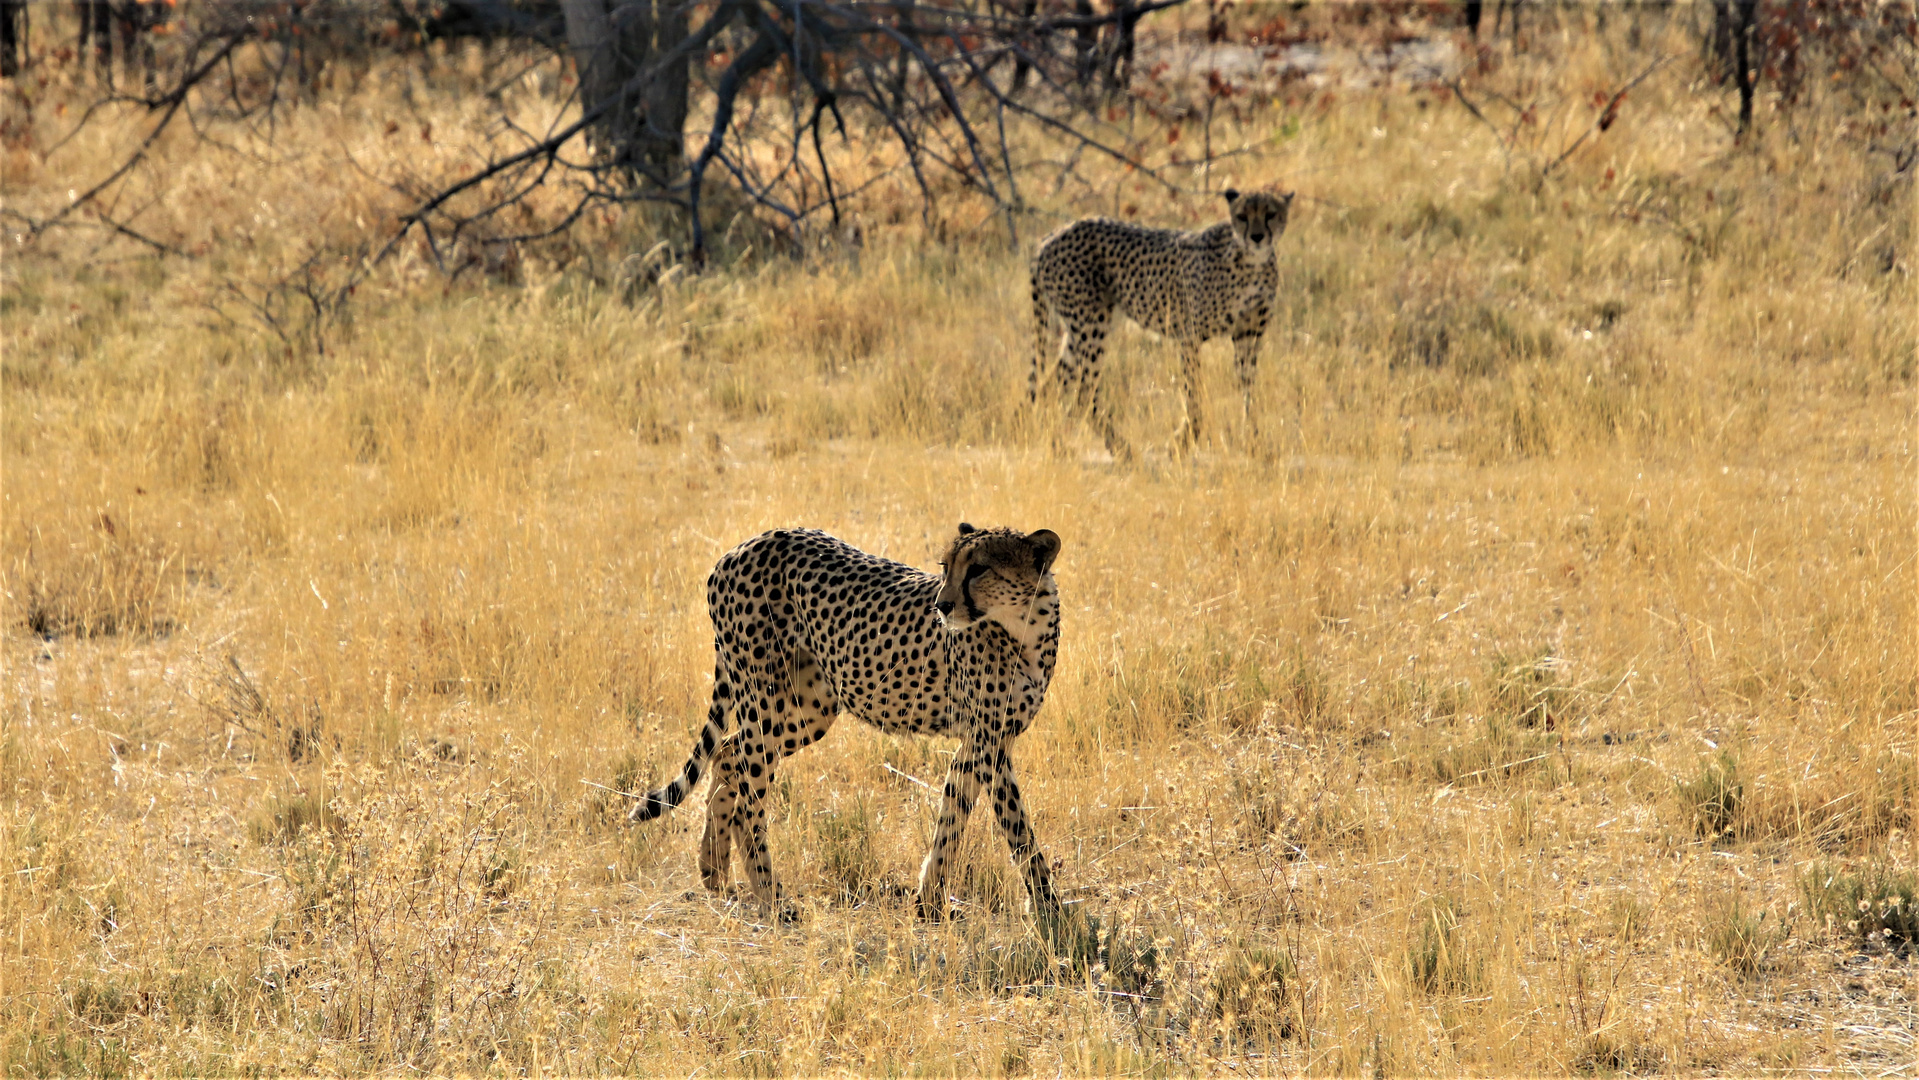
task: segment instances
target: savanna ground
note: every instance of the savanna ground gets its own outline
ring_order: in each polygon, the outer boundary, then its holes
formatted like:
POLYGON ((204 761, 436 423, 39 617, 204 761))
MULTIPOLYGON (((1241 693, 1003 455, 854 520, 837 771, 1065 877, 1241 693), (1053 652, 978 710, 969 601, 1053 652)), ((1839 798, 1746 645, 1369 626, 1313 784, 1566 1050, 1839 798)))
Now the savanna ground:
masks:
MULTIPOLYGON (((1281 313, 1263 351, 1259 438, 1243 427, 1224 345, 1206 349, 1213 434, 1197 453, 1113 464, 1085 428, 1023 401, 1030 346, 1023 255, 956 189, 929 230, 896 174, 868 193, 864 245, 779 253, 740 221, 716 267, 634 283, 611 268, 654 242, 644 222, 599 219, 502 267, 447 280, 417 246, 376 268, 341 316, 304 328, 247 290, 297 265, 308 238, 387 228, 406 201, 370 177, 456 169, 484 49, 380 69, 229 153, 175 138, 158 147, 139 227, 186 255, 82 231, 8 247, 4 270, 4 703, 0 705, 0 1052, 6 1074, 469 1071, 747 1074, 1897 1072, 1913 1068, 1915 557, 1913 179, 1876 147, 1910 135, 1910 113, 1867 115, 1818 85, 1789 111, 1766 98, 1742 141, 1676 25, 1638 35, 1575 8, 1463 84, 1574 103, 1496 132, 1435 86, 1297 82, 1213 117, 1207 141, 1233 152, 1169 197, 1116 167, 1023 217, 1022 242, 1095 209, 1173 225, 1219 219, 1218 188, 1276 182, 1302 192, 1281 247, 1281 313), (960 520, 1058 531, 1065 645, 1045 710, 1015 754, 1041 840, 1079 917, 1064 932, 1035 926, 990 822, 969 829, 955 924, 923 924, 891 888, 913 881, 950 745, 878 736, 852 720, 783 767, 771 825, 777 871, 801 908, 791 927, 697 888, 698 802, 635 830, 613 794, 670 776, 703 714, 711 658, 702 579, 726 548, 767 528, 805 524, 925 567, 960 520), (1663 51, 1679 57, 1634 90, 1615 121, 1542 177, 1610 93, 1663 51)), ((15 109, 4 182, 14 206, 46 207, 113 164, 145 127, 133 113, 49 153, 64 110, 59 80, 15 109)), ((1181 416, 1171 349, 1129 329, 1116 342, 1109 388, 1134 443, 1159 448, 1181 416)), ((1201 137, 1140 116, 1134 145, 1163 164, 1201 137)), ((508 91, 530 116, 562 105, 532 78, 508 91)))

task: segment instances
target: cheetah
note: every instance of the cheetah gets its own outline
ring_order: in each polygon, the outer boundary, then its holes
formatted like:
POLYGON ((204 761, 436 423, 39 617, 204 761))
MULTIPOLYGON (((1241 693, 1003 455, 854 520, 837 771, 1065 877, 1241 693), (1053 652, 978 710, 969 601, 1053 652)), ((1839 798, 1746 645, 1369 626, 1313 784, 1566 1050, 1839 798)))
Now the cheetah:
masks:
POLYGON ((952 736, 962 743, 947 772, 936 836, 919 875, 917 906, 929 918, 945 915, 944 874, 981 791, 990 792, 997 819, 1037 910, 1058 909, 1049 867, 1033 838, 1008 750, 1040 708, 1056 663, 1060 602, 1051 569, 1062 542, 1051 530, 977 529, 962 522, 934 575, 866 553, 818 530, 774 530, 747 541, 722 557, 708 579, 708 604, 715 631, 714 687, 707 720, 678 778, 638 799, 628 816, 634 822, 650 821, 683 802, 709 762, 714 775, 698 862, 704 886, 718 893, 730 884, 732 847, 739 845, 755 900, 787 918, 768 856, 765 797, 778 760, 822 738, 843 711, 887 732, 952 736))
POLYGON ((1224 191, 1231 219, 1198 231, 1163 230, 1102 217, 1081 219, 1058 230, 1041 242, 1031 267, 1036 344, 1028 398, 1037 401, 1044 364, 1053 354, 1059 386, 1091 420, 1116 458, 1130 454, 1099 394, 1099 367, 1115 307, 1144 327, 1174 340, 1179 346, 1186 413, 1177 441, 1189 446, 1200 437, 1199 346, 1207 339, 1224 336, 1234 341, 1236 374, 1245 400, 1245 422, 1256 433, 1252 396, 1258 348, 1271 316, 1278 279, 1274 248, 1287 223, 1294 193, 1241 192, 1224 191))

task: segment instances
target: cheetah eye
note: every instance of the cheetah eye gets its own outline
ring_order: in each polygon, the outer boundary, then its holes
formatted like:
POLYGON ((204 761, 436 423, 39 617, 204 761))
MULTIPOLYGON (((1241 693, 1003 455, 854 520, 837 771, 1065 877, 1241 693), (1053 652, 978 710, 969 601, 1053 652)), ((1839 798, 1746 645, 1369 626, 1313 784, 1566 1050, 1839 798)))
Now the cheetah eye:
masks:
POLYGON ((964 580, 968 583, 972 582, 990 569, 990 567, 982 563, 976 563, 969 566, 964 576, 964 580))

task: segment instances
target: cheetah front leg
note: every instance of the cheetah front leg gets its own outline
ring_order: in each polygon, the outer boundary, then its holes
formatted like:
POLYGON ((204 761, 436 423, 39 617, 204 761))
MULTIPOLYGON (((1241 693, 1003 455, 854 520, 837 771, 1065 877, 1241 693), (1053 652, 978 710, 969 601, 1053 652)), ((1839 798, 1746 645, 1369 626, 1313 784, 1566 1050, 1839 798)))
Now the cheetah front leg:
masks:
POLYGON ((1257 371, 1258 351, 1263 337, 1258 333, 1238 335, 1233 340, 1235 352, 1235 371, 1243 400, 1244 419, 1250 438, 1258 439, 1257 415, 1254 408, 1253 395, 1257 371))
POLYGON ((1036 843, 1024 809, 1020 791, 1014 777, 1008 748, 1003 744, 996 758, 994 799, 997 820, 1009 846, 1014 866, 1022 872, 1036 911, 1041 912, 1055 909, 1060 905, 1046 859, 1036 843))
POLYGON ((944 884, 947 865, 957 854, 961 837, 981 788, 991 777, 993 759, 987 751, 970 743, 964 744, 949 768, 945 782, 941 813, 933 844, 922 866, 918 888, 917 907, 922 918, 941 919, 947 911, 944 884))

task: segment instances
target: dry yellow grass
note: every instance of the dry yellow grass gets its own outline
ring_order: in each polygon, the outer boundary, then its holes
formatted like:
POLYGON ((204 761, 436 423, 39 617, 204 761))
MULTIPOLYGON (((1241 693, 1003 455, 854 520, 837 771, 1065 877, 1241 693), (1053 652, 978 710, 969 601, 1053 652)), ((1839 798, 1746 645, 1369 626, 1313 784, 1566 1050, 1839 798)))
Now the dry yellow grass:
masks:
MULTIPOLYGON (((1264 443, 1245 441, 1220 344, 1206 350, 1217 436, 1195 456, 1114 467, 1084 429, 1023 405, 1028 334, 1022 261, 988 231, 936 245, 874 208, 862 257, 751 258, 620 301, 604 283, 633 240, 612 225, 587 232, 567 269, 529 256, 516 283, 437 280, 414 260, 381 270, 319 352, 208 313, 224 285, 281 275, 328 229, 375 228, 398 204, 317 152, 256 173, 186 172, 165 208, 201 261, 78 267, 76 251, 8 255, 4 285, 4 702, 0 702, 0 1062, 12 1073, 481 1070, 768 1074, 1695 1072, 1910 1068, 1915 1027, 1910 962, 1826 900, 1876 873, 1911 881, 1916 702, 1913 189, 1816 100, 1735 150, 1704 94, 1677 76, 1652 79, 1617 123, 1547 180, 1506 161, 1484 126, 1430 93, 1349 89, 1216 122, 1216 141, 1260 140, 1234 175, 1303 192, 1283 248, 1283 314, 1263 353, 1264 443), (1060 532, 1065 646, 1046 710, 1015 751, 1040 836, 1084 922, 1049 938, 1027 920, 998 835, 975 822, 957 890, 971 917, 929 927, 885 887, 910 881, 928 837, 946 745, 878 736, 852 720, 784 767, 774 814, 775 861, 803 916, 789 928, 697 891, 698 804, 636 831, 593 783, 640 786, 676 769, 703 710, 711 654, 702 578, 724 549, 771 526, 808 525, 925 566, 959 519, 1060 532)), ((1179 411, 1170 351, 1128 330, 1112 351, 1122 427, 1141 446, 1172 433, 1179 411)), ((1499 77, 1616 86, 1644 63, 1614 33, 1550 39, 1499 77)), ((377 79, 339 106, 290 113, 294 147, 344 134, 389 166, 377 79)), ((132 130, 62 157, 9 163, 8 198, 47 206, 132 130)), ((1106 196, 1163 223, 1209 219, 1212 205, 1162 203, 1115 171, 1106 196)), ((441 133, 476 115, 430 85, 414 100, 441 133)), ((1550 152, 1591 119, 1583 114, 1538 137, 1550 152)), ((1091 207, 1062 201, 1029 228, 1091 207)))

